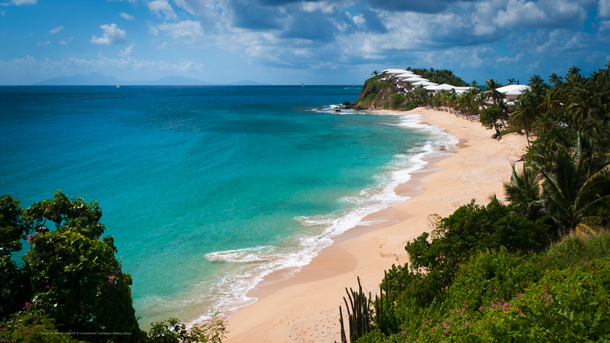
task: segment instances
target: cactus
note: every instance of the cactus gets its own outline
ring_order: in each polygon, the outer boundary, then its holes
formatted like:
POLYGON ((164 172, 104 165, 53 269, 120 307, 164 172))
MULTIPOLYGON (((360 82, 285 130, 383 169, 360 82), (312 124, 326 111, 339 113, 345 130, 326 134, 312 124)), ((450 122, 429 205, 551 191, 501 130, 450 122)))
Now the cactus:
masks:
MULTIPOLYGON (((346 292, 349 299, 349 305, 346 298, 344 296, 349 326, 350 338, 350 342, 354 342, 365 334, 370 331, 370 314, 369 305, 371 301, 371 297, 370 292, 368 298, 363 292, 359 277, 357 277, 359 287, 357 292, 350 288, 349 291, 346 287, 346 292)), ((342 343, 347 343, 347 337, 345 331, 341 305, 340 308, 341 340, 342 343)))
POLYGON ((375 321, 380 331, 386 334, 390 334, 394 332, 397 328, 398 323, 396 320, 394 310, 395 310, 392 306, 394 301, 390 298, 391 294, 389 293, 388 286, 388 278, 387 271, 383 273, 385 273, 383 287, 380 284, 380 295, 375 297, 374 306, 375 304, 376 321, 375 321))

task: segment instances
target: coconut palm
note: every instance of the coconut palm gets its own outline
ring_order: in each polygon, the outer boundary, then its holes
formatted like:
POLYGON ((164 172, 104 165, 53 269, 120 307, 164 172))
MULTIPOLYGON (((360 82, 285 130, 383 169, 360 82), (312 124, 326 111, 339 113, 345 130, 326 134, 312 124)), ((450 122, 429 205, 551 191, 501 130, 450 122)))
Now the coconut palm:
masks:
POLYGON ((539 182, 539 172, 535 169, 524 165, 521 173, 517 173, 514 163, 512 166, 512 175, 509 183, 504 183, 504 188, 506 199, 511 202, 520 213, 521 215, 525 215, 532 219, 536 218, 540 215, 543 205, 541 198, 539 182))
POLYGON ((539 75, 533 75, 533 76, 529 78, 529 85, 532 87, 539 87, 543 85, 545 83, 539 75))
POLYGON ((514 78, 511 78, 507 79, 507 80, 509 84, 509 85, 513 85, 516 81, 516 79, 514 78))
POLYGON ((525 130, 526 135, 528 143, 530 142, 529 137, 529 133, 533 123, 534 123, 538 114, 536 102, 535 95, 531 90, 527 89, 522 92, 522 95, 515 100, 514 110, 511 116, 513 120, 517 125, 521 129, 525 130))
POLYGON ((561 100, 559 92, 556 88, 552 88, 546 92, 542 98, 543 100, 541 104, 537 107, 542 111, 551 112, 556 112, 561 105, 561 100))
POLYGON ((580 71, 579 67, 573 66, 569 68, 568 73, 566 76, 566 80, 569 81, 579 81, 581 77, 579 73, 580 71))
POLYGON ((556 85, 560 83, 561 83, 563 78, 562 77, 557 75, 557 74, 553 72, 549 77, 548 79, 549 83, 553 83, 551 84, 556 85))
POLYGON ((595 111, 602 110, 603 106, 601 99, 597 93, 585 87, 574 87, 569 95, 570 104, 567 107, 568 111, 572 114, 573 121, 577 124, 582 126, 590 116, 594 115, 595 111))
POLYGON ((492 99, 494 104, 498 104, 498 99, 500 99, 504 96, 496 90, 501 87, 502 87, 502 84, 492 79, 488 79, 485 83, 485 86, 488 93, 488 98, 492 99))
POLYGON ((610 215, 610 164, 606 164, 603 168, 593 173, 589 173, 588 153, 578 150, 574 158, 565 150, 561 149, 554 154, 553 161, 555 165, 553 173, 547 173, 540 169, 544 178, 543 187, 543 196, 545 210, 558 226, 563 233, 575 230, 582 233, 587 232, 596 232, 599 227, 607 226, 607 219, 610 215))
POLYGON ((372 73, 373 76, 376 76, 380 73, 376 70, 374 70, 372 73))

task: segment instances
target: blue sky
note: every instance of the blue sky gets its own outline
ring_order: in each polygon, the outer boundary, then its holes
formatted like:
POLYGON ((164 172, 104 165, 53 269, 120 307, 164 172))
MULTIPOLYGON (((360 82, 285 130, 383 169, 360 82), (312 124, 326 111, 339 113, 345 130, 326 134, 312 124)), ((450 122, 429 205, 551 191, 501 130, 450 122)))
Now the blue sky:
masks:
POLYGON ((545 80, 552 71, 564 76, 570 66, 577 65, 584 75, 603 67, 610 58, 610 0, 486 0, 482 1, 422 0, 299 1, 295 0, 60 0, 0 0, 0 85, 30 84, 57 76, 95 72, 125 80, 152 80, 175 75, 196 78, 206 82, 225 83, 246 80, 275 84, 362 84, 373 70, 409 66, 452 70, 467 81, 483 82, 491 77, 505 84, 507 78, 517 78, 524 84, 531 75, 539 73, 545 80))

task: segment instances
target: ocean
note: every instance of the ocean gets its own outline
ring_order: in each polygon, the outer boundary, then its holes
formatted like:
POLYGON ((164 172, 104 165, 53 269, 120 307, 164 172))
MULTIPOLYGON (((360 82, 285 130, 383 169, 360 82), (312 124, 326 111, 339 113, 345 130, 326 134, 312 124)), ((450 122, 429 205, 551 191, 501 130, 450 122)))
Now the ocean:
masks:
POLYGON ((174 316, 188 323, 201 318, 213 310, 226 311, 240 308, 257 301, 245 295, 266 275, 278 269, 297 270, 311 261, 318 251, 332 244, 332 238, 354 226, 365 216, 408 199, 393 192, 396 186, 409 180, 413 171, 421 169, 429 158, 443 153, 439 147, 452 147, 458 142, 438 128, 420 124, 416 114, 384 114, 346 110, 336 113, 336 105, 359 98, 360 87, 339 86, 141 87, 58 87, 0 87, 0 194, 10 194, 25 207, 44 199, 52 199, 54 191, 61 190, 69 196, 100 203, 107 235, 114 235, 118 258, 123 258, 123 271, 133 276, 133 302, 142 327, 174 316))

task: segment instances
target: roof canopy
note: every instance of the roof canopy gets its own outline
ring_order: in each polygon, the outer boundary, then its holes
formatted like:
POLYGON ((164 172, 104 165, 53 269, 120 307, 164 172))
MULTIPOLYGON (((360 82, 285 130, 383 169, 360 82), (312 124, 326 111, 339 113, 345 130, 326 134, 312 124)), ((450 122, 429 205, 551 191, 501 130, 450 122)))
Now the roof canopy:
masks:
POLYGON ((395 76, 399 78, 404 78, 414 76, 420 76, 418 75, 417 75, 411 72, 408 72, 401 74, 395 76))
POLYGON ((413 82, 412 85, 415 86, 420 86, 418 85, 426 86, 430 86, 437 85, 437 84, 432 82, 426 81, 419 81, 417 82, 413 82))
POLYGON ((382 72, 386 72, 388 74, 401 74, 409 72, 407 70, 399 69, 387 69, 382 72))
POLYGON ((501 87, 496 89, 496 91, 501 92, 499 93, 510 95, 518 95, 522 94, 523 91, 527 89, 531 89, 531 87, 526 85, 506 85, 508 86, 501 87))
POLYGON ((422 81, 430 81, 427 79, 425 79, 418 76, 413 76, 415 77, 403 78, 404 81, 411 83, 422 81))
POLYGON ((457 87, 452 85, 446 84, 440 84, 442 85, 438 85, 426 87, 426 89, 431 90, 449 90, 457 88, 457 87))

